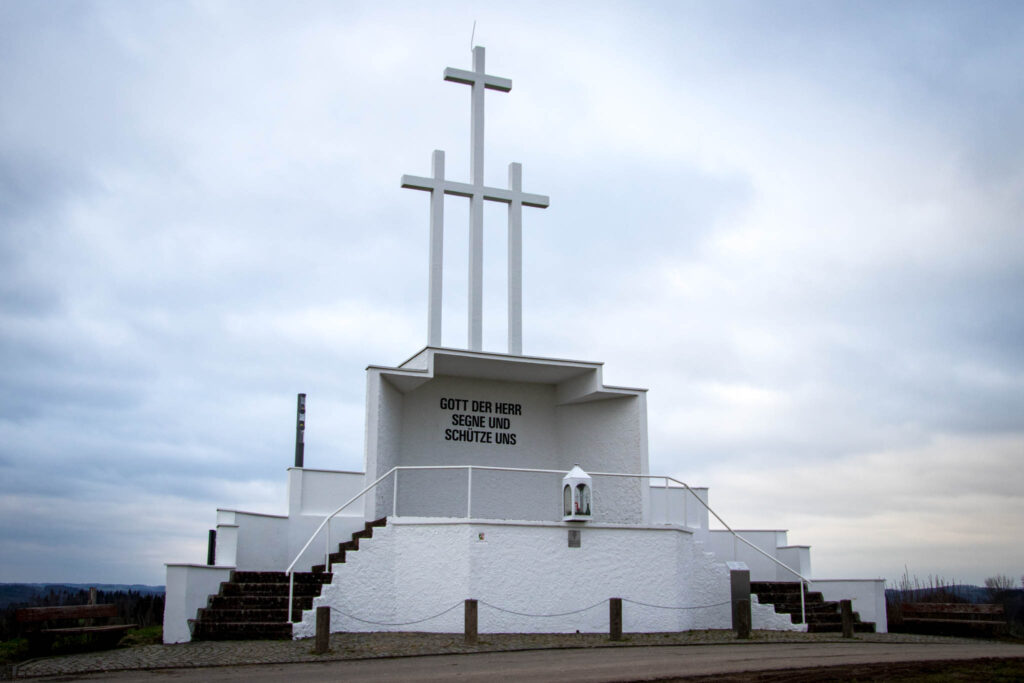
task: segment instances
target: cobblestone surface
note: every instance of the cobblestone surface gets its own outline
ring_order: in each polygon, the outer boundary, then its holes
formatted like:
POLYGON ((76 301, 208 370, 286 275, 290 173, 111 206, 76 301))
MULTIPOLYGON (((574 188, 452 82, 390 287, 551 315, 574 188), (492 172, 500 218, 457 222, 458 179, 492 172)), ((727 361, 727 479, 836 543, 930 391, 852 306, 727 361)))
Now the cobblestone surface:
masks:
MULTIPOLYGON (((244 641, 198 642, 170 645, 147 645, 98 652, 42 658, 21 663, 13 673, 18 679, 36 677, 125 670, 183 668, 256 664, 272 664, 425 655, 541 649, 736 643, 735 632, 711 630, 656 634, 627 634, 623 642, 610 642, 606 634, 481 634, 477 645, 465 645, 462 634, 397 633, 336 633, 331 636, 329 653, 322 655, 312 654, 313 641, 309 639, 290 641, 244 641)), ((842 642, 838 634, 811 634, 796 632, 754 631, 750 642, 842 642)), ((963 639, 905 634, 858 634, 854 639, 861 642, 908 643, 938 643, 963 642, 963 639)))

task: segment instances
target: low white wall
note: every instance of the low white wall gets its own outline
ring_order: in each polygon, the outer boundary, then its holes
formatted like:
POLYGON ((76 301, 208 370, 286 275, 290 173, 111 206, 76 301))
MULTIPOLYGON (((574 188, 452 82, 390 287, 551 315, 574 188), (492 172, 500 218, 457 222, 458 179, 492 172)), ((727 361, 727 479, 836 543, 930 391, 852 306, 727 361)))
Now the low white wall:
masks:
POLYGON ((192 636, 187 621, 196 618, 198 609, 206 606, 209 595, 218 593, 221 582, 228 581, 233 567, 189 564, 166 564, 165 605, 163 627, 163 642, 167 644, 189 642, 192 636))
MULTIPOLYGON (((479 599, 479 632, 606 632, 608 628, 608 597, 623 597, 623 628, 631 633, 731 627, 729 573, 724 565, 705 555, 687 530, 671 527, 649 528, 559 524, 392 519, 335 568, 334 578, 313 605, 332 607, 331 631, 391 631, 462 632, 464 599, 479 599), (580 548, 568 547, 569 528, 581 531, 580 548), (651 605, 689 609, 662 609, 651 605)), ((754 605, 754 627, 802 630, 768 606, 754 605)), ((294 630, 295 637, 311 637, 315 631, 314 611, 307 611, 294 630)))
MULTIPOLYGON (((804 577, 811 577, 810 546, 781 546, 776 549, 776 558, 790 568, 794 570, 804 577)), ((776 566, 776 581, 799 581, 799 577, 781 566, 776 566)))
MULTIPOLYGON (((720 561, 738 561, 746 563, 750 570, 751 581, 777 581, 778 564, 738 540, 727 530, 712 530, 707 541, 710 549, 720 561)), ((738 534, 761 550, 777 558, 778 547, 787 545, 787 532, 783 530, 737 530, 738 534)), ((796 576, 785 580, 797 581, 796 576)))
MULTIPOLYGON (((288 508, 290 516, 303 515, 324 516, 330 513, 359 493, 367 483, 363 473, 357 472, 309 469, 292 467, 288 469, 288 508)), ((363 501, 357 501, 342 513, 348 516, 363 516, 363 501)))
POLYGON ((708 489, 704 487, 692 489, 692 494, 684 488, 672 485, 666 488, 657 484, 658 480, 654 479, 650 485, 650 505, 649 516, 645 523, 651 525, 668 524, 695 529, 706 530, 708 526, 709 514, 707 509, 695 496, 706 502, 708 494, 708 489), (668 502, 668 510, 666 511, 666 498, 668 502))
POLYGON ((868 621, 876 623, 876 632, 887 633, 887 613, 885 597, 885 579, 849 580, 821 580, 815 579, 811 584, 811 590, 820 591, 826 601, 836 601, 844 599, 852 599, 852 609, 858 613, 862 621, 868 621))

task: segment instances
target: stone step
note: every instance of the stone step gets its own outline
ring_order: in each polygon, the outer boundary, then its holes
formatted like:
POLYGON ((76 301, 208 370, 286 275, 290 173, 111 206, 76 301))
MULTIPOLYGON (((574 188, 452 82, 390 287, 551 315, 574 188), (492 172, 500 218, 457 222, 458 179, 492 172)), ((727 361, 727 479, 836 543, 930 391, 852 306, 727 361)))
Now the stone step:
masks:
MULTIPOLYGON (((287 597, 289 593, 289 583, 242 583, 226 582, 221 585, 221 595, 226 596, 261 595, 274 595, 287 597)), ((320 594, 322 583, 296 583, 292 592, 294 596, 316 596, 320 594)))
MULTIPOLYGON (((783 593, 761 592, 754 592, 760 603, 787 604, 794 604, 799 605, 801 602, 800 593, 783 593)), ((808 605, 817 604, 821 604, 825 602, 824 598, 820 592, 810 592, 805 594, 804 603, 808 605)))
MULTIPOLYGON (((252 608, 203 608, 199 610, 198 617, 203 623, 264 622, 283 622, 288 620, 287 610, 283 607, 270 609, 252 608)), ((292 618, 297 621, 301 619, 302 608, 293 608, 292 618)))
MULTIPOLYGON (((839 602, 822 602, 824 603, 807 604, 803 607, 807 614, 839 614, 839 602)), ((774 606, 777 612, 801 614, 801 605, 798 603, 769 603, 774 606)))
MULTIPOLYGON (((841 622, 837 623, 813 623, 808 623, 808 633, 833 633, 842 631, 842 627, 841 622)), ((860 633, 873 633, 877 630, 874 622, 854 622, 854 631, 860 633)))
POLYGON ((755 593, 764 592, 782 593, 791 592, 800 593, 800 582, 778 581, 765 582, 761 581, 751 581, 751 592, 755 593))
MULTIPOLYGON (((280 596, 273 595, 241 596, 212 596, 208 601, 208 608, 213 609, 278 609, 284 612, 287 606, 287 594, 280 596)), ((293 607, 305 610, 312 609, 314 596, 295 596, 293 600, 293 607)))
POLYGON ((194 623, 193 640, 265 640, 274 639, 287 640, 292 638, 292 625, 287 622, 221 622, 209 623, 199 620, 194 623))
MULTIPOLYGON (((280 583, 289 584, 289 577, 286 572, 252 571, 233 571, 231 582, 236 583, 280 583)), ((313 583, 322 584, 331 582, 333 576, 329 573, 293 572, 295 585, 302 583, 313 583)))

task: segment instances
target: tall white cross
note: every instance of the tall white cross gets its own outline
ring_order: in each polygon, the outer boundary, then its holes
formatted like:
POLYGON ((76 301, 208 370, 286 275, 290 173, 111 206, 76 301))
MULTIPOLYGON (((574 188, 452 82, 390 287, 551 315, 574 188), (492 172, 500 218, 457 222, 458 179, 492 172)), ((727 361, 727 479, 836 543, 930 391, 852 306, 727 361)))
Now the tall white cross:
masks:
POLYGON ((484 158, 484 90, 491 89, 507 92, 511 90, 511 80, 485 74, 485 48, 477 46, 473 50, 473 71, 445 68, 444 80, 471 85, 471 145, 470 184, 445 179, 444 151, 433 151, 432 177, 402 175, 402 187, 431 192, 430 217, 430 254, 428 304, 428 346, 441 346, 442 275, 443 269, 443 206, 445 194, 469 197, 470 203, 469 250, 468 335, 469 350, 482 350, 482 269, 483 247, 483 200, 508 203, 508 353, 518 355, 522 354, 522 261, 521 206, 549 207, 549 197, 522 192, 521 164, 513 162, 509 166, 509 189, 485 187, 483 176, 484 158))

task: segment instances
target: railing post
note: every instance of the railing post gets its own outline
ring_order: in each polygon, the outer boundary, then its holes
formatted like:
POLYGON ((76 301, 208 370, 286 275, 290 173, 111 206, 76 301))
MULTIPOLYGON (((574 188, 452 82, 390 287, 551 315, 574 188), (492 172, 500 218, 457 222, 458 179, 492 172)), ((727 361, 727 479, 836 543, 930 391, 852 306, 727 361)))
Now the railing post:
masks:
POLYGON ((399 470, 395 468, 393 475, 393 502, 392 517, 397 517, 397 505, 398 483, 398 476, 399 470))
POLYGON ((328 521, 325 530, 325 554, 324 571, 327 572, 331 571, 330 563, 329 559, 330 551, 330 545, 329 541, 330 533, 330 521, 328 521))
POLYGON ((665 502, 665 524, 668 525, 671 523, 670 512, 670 504, 668 482, 668 478, 664 477, 663 490, 665 502))
POLYGON ((478 631, 478 604, 476 599, 466 599, 464 605, 464 633, 465 643, 472 645, 477 643, 478 631))
POLYGON ((473 467, 468 465, 467 484, 467 511, 466 516, 468 520, 472 518, 471 510, 472 496, 472 479, 473 467))
POLYGON ((293 624, 295 623, 293 607, 294 591, 294 573, 289 570, 289 588, 287 608, 288 612, 288 621, 293 624))
POLYGON ((688 488, 684 488, 683 491, 683 517, 684 527, 689 528, 688 520, 688 516, 689 498, 690 492, 688 488))
POLYGON ((618 597, 609 598, 609 640, 614 641, 622 641, 622 599, 618 597))
POLYGON ((800 576, 801 596, 801 615, 802 623, 806 625, 807 623, 806 617, 805 598, 805 583, 800 576))
POLYGON ((316 609, 316 625, 314 654, 324 654, 328 652, 329 648, 330 624, 330 606, 318 606, 316 609))
POLYGON ((842 638, 853 638, 854 632, 854 623, 852 605, 851 599, 842 599, 840 603, 842 626, 842 638))

